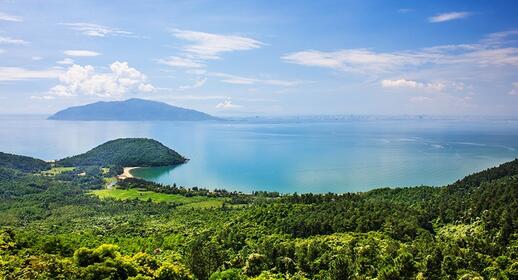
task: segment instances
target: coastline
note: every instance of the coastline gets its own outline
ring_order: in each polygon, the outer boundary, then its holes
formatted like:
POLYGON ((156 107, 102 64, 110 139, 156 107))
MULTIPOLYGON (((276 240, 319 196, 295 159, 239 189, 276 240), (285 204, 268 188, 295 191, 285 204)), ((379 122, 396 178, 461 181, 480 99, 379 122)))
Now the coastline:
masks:
POLYGON ((130 171, 134 169, 138 168, 140 167, 124 167, 123 169, 123 173, 117 176, 117 178, 122 180, 125 179, 130 178, 134 178, 130 171))

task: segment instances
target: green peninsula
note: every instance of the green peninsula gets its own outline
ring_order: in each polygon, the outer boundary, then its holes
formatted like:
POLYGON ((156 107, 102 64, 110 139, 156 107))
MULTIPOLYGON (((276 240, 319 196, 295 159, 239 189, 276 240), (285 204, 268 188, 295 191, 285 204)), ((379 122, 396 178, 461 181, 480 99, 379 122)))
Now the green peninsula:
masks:
POLYGON ((143 138, 121 138, 104 143, 83 154, 65 158, 57 161, 57 165, 68 166, 113 166, 132 166, 139 167, 160 166, 175 165, 184 163, 188 160, 175 151, 167 147, 155 140, 143 138))

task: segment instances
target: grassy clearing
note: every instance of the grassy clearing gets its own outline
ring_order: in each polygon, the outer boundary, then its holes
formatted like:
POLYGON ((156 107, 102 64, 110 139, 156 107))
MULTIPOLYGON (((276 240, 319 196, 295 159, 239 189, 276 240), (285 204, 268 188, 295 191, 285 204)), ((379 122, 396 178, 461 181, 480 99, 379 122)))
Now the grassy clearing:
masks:
POLYGON ((75 167, 53 167, 49 170, 44 171, 43 170, 42 175, 49 176, 54 176, 65 172, 69 172, 75 170, 75 167))
POLYGON ((111 185, 112 184, 116 182, 117 182, 117 178, 115 177, 106 177, 104 178, 103 179, 104 184, 105 182, 105 186, 111 185))
POLYGON ((177 194, 172 194, 158 193, 140 189, 129 189, 125 190, 121 189, 103 189, 90 192, 101 199, 111 198, 118 200, 126 200, 137 199, 145 201, 150 200, 154 202, 161 202, 182 204, 182 207, 202 208, 221 207, 225 200, 222 198, 210 198, 201 196, 187 197, 177 194))

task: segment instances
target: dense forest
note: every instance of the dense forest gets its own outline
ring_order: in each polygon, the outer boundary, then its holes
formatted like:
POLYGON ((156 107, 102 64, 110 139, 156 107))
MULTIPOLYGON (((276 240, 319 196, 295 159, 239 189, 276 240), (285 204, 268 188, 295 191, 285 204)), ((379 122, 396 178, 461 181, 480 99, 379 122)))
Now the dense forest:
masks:
POLYGON ((175 151, 165 146, 156 140, 143 138, 121 138, 104 143, 83 154, 65 158, 58 161, 57 164, 64 166, 137 166, 141 167, 148 166, 162 166, 182 164, 188 160, 175 151))
POLYGON ((39 171, 46 170, 50 169, 50 164, 42 160, 29 157, 16 155, 0 152, 0 168, 7 168, 16 169, 27 172, 34 172, 39 171))
POLYGON ((0 277, 7 279, 518 279, 518 160, 468 176, 450 185, 442 187, 384 188, 362 193, 328 194, 285 194, 258 192, 251 194, 177 186, 165 186, 136 179, 125 179, 106 189, 120 170, 115 161, 103 162, 92 160, 66 162, 67 168, 13 155, 0 154, 0 277), (99 197, 97 191, 114 191, 135 196, 99 197), (162 202, 154 198, 166 196, 176 202, 162 202), (218 204, 199 204, 205 200, 222 202, 218 204), (148 200, 139 198, 148 194, 148 200))

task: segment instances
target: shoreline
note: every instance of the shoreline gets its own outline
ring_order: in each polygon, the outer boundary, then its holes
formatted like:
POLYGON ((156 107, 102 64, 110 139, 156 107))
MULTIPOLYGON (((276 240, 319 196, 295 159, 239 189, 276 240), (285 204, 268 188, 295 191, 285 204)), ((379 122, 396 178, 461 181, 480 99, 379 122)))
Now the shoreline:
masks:
POLYGON ((140 167, 124 167, 123 169, 123 173, 117 176, 117 178, 122 180, 125 179, 130 178, 134 178, 130 171, 134 169, 138 168, 140 167))

